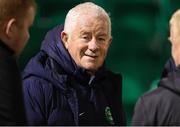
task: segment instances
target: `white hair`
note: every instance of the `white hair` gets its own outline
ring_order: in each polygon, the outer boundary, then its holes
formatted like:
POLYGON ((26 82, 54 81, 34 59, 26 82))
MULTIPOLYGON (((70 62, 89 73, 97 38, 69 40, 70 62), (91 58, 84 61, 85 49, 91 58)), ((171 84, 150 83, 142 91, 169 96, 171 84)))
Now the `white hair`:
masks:
POLYGON ((109 34, 111 37, 111 21, 109 16, 105 10, 101 7, 91 2, 84 2, 86 3, 82 3, 76 6, 70 10, 69 11, 66 16, 64 26, 64 31, 69 34, 71 34, 76 24, 78 19, 81 19, 81 16, 84 15, 89 15, 97 17, 104 17, 104 18, 107 22, 109 26, 109 34))

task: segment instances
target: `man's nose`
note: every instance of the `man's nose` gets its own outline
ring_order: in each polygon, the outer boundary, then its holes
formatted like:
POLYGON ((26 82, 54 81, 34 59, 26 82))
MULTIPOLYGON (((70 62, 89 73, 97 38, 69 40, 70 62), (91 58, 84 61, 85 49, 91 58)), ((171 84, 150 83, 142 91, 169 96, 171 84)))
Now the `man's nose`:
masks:
POLYGON ((97 43, 96 39, 93 38, 89 43, 88 47, 91 51, 96 52, 99 48, 98 44, 97 43))

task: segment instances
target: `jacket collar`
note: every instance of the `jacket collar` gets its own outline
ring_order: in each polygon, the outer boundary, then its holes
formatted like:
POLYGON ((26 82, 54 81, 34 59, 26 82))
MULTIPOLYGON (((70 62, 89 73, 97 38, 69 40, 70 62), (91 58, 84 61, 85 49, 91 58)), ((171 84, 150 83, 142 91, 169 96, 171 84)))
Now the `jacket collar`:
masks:
POLYGON ((11 54, 12 56, 14 53, 14 51, 10 48, 1 40, 0 41, 0 47, 1 47, 11 54))
POLYGON ((175 64, 175 62, 173 58, 174 57, 170 57, 166 63, 162 73, 161 78, 163 78, 167 77, 170 72, 173 72, 178 70, 178 69, 175 64))

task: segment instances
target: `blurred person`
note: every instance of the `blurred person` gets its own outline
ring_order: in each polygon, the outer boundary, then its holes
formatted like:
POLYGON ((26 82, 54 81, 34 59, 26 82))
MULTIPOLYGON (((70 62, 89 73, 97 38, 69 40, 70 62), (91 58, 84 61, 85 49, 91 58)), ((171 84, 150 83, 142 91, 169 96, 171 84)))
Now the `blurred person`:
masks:
POLYGON ((35 14, 36 5, 34 0, 0 0, 0 125, 24 125, 26 122, 23 102, 22 89, 22 83, 20 74, 16 60, 18 56, 24 47, 29 37, 29 33, 28 30, 31 25, 33 22, 35 14))
POLYGON ((38 54, 33 57, 29 62, 26 67, 23 74, 23 81, 25 106, 28 120, 28 125, 126 125, 122 104, 122 78, 120 74, 115 74, 106 68, 104 62, 107 52, 112 40, 111 33, 111 23, 110 18, 103 8, 91 2, 86 2, 76 6, 69 11, 66 17, 64 26, 61 25, 57 26, 48 32, 42 44, 41 49, 38 54))
POLYGON ((172 125, 170 126, 176 125, 180 125, 180 109, 179 111, 180 103, 180 10, 177 10, 172 16, 170 20, 170 35, 169 39, 171 43, 171 52, 172 58, 169 59, 165 66, 165 68, 162 75, 162 78, 159 83, 157 88, 154 90, 150 92, 146 93, 141 97, 139 99, 135 107, 134 113, 132 121, 132 125, 140 126, 153 125, 163 126, 164 125, 172 125))

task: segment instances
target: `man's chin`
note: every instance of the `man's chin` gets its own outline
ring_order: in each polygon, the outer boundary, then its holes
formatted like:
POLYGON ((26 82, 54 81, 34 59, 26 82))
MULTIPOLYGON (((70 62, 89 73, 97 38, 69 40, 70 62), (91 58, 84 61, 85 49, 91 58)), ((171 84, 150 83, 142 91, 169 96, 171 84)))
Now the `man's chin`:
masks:
POLYGON ((93 71, 93 72, 97 70, 97 66, 93 64, 94 65, 89 65, 83 66, 83 68, 89 71, 93 71))

